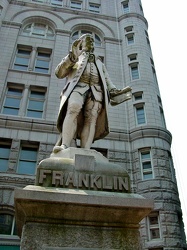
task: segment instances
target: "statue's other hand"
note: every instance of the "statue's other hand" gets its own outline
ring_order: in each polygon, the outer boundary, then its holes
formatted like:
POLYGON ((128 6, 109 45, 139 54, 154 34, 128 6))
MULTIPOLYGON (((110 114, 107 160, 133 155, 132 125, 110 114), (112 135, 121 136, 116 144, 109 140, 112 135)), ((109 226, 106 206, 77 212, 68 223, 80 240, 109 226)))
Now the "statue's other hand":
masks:
POLYGON ((110 96, 113 97, 126 93, 131 91, 132 89, 132 88, 128 86, 122 89, 119 89, 115 88, 110 90, 110 96))

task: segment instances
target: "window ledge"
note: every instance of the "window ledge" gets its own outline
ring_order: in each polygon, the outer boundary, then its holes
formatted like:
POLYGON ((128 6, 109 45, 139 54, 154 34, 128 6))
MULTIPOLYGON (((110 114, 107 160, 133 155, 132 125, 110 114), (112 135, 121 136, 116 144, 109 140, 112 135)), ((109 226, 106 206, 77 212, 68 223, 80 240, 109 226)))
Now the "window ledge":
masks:
POLYGON ((19 246, 20 244, 20 237, 16 235, 0 235, 0 243, 1 247, 3 245, 10 245, 19 246))
POLYGON ((163 247, 165 244, 163 240, 164 239, 159 238, 157 239, 151 240, 145 243, 145 248, 151 248, 155 247, 160 248, 158 247, 163 247))
POLYGON ((41 73, 33 71, 29 71, 21 70, 13 69, 9 68, 9 72, 18 72, 28 74, 36 75, 40 75, 41 77, 41 75, 49 77, 52 75, 49 73, 41 73))

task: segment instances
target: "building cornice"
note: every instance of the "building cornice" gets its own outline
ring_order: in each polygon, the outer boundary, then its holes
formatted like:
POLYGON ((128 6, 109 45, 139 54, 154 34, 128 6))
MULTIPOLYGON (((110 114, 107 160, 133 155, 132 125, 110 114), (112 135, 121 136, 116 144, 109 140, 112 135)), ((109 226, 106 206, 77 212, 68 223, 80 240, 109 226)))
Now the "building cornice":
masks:
MULTIPOLYGON (((172 140, 172 136, 170 132, 166 129, 162 127, 156 126, 144 125, 146 126, 137 127, 129 131, 125 130, 115 129, 111 129, 109 135, 105 138, 108 139, 122 141, 127 141, 132 142, 139 139, 144 138, 159 138, 164 140, 171 144, 172 140)), ((40 119, 34 119, 24 118, 13 116, 8 116, 0 115, 0 128, 17 129, 42 132, 50 133, 54 133, 54 134, 58 133, 56 126, 56 121, 47 121, 40 119)))
POLYGON ((139 19, 143 21, 146 25, 148 28, 148 23, 145 17, 144 16, 137 13, 126 13, 128 14, 124 14, 118 18, 118 20, 119 22, 125 19, 134 17, 139 19))
POLYGON ((11 21, 5 20, 3 22, 2 20, 2 25, 5 26, 14 27, 19 28, 23 25, 20 23, 11 21))

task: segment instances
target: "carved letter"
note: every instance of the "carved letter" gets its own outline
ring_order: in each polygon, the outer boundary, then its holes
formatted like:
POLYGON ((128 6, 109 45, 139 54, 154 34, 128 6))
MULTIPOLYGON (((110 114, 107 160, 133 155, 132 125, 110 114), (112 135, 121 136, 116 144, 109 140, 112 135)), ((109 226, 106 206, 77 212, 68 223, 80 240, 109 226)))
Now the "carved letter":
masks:
POLYGON ((125 183, 122 177, 118 177, 119 185, 119 190, 123 190, 124 187, 125 191, 128 191, 128 179, 126 176, 125 181, 125 183))
POLYGON ((87 189, 89 186, 89 174, 85 174, 81 173, 79 175, 79 179, 78 186, 81 187, 82 187, 83 184, 87 189))
POLYGON ((109 179, 109 176, 102 175, 104 176, 102 176, 103 184, 103 189, 107 189, 111 190, 112 189, 112 185, 108 185, 108 183, 107 183, 109 179))
POLYGON ((113 180, 114 190, 118 190, 118 186, 117 183, 118 185, 117 179, 116 175, 115 177, 114 175, 113 180))
POLYGON ((100 175, 95 175, 97 176, 91 175, 91 188, 94 188, 94 184, 98 189, 101 189, 101 180, 99 184, 98 181, 101 177, 100 175))
POLYGON ((51 170, 40 169, 40 175, 39 180, 39 184, 42 184, 44 179, 46 179, 46 174, 51 174, 51 170))
POLYGON ((77 181, 75 177, 75 174, 73 172, 69 172, 65 183, 65 186, 69 186, 71 184, 75 187, 77 187, 77 181))
POLYGON ((63 172, 61 171, 53 171, 52 178, 52 184, 57 184, 58 183, 57 180, 59 180, 60 181, 60 185, 63 185, 63 172))

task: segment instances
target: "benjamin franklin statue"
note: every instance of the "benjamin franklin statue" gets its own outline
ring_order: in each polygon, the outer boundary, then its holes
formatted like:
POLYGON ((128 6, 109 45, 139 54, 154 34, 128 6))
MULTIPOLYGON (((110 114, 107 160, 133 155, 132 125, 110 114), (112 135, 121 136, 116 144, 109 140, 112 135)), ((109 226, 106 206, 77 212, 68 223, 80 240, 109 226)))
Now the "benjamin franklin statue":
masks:
POLYGON ((73 141, 77 139, 80 139, 81 148, 89 149, 94 141, 105 137, 109 133, 108 116, 107 111, 109 103, 116 105, 131 98, 131 88, 127 87, 121 90, 116 89, 109 76, 105 66, 99 57, 97 58, 94 54, 94 40, 91 34, 85 34, 75 41, 73 42, 71 51, 69 53, 59 64, 56 68, 55 73, 58 78, 68 78, 61 94, 61 99, 59 112, 57 122, 57 127, 61 135, 59 140, 53 150, 54 153, 67 148, 71 146, 73 141))

